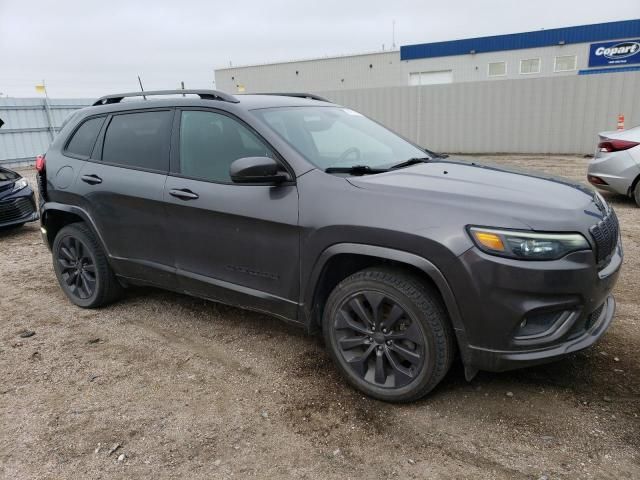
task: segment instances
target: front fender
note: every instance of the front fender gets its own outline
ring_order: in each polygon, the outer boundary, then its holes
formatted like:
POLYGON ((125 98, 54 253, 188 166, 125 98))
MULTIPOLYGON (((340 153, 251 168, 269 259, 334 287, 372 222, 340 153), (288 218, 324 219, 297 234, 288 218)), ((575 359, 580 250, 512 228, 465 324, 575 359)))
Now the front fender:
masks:
POLYGON ((383 260, 389 260, 417 268, 430 278, 438 289, 448 311, 464 359, 466 355, 466 339, 465 330, 455 296, 449 284, 441 270, 428 260, 412 253, 385 247, 352 243, 339 243, 326 248, 320 255, 313 268, 308 282, 304 291, 303 305, 304 307, 303 318, 306 317, 307 322, 311 322, 314 296, 318 282, 325 266, 332 257, 342 254, 353 254, 379 258, 383 260))

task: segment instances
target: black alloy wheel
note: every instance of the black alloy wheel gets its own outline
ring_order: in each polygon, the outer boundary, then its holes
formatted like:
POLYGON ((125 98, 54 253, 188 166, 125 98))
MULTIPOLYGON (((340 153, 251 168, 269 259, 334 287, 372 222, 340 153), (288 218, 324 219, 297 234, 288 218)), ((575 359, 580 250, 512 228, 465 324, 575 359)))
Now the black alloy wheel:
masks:
POLYGON ((74 295, 81 299, 86 299, 90 297, 94 294, 96 287, 96 270, 95 261, 92 257, 88 248, 77 237, 66 236, 61 240, 57 255, 57 261, 60 267, 61 276, 69 291, 74 295))
POLYGON ((334 321, 337 341, 341 354, 353 371, 362 379, 381 387, 402 387, 411 382, 418 374, 424 366, 425 358, 425 347, 424 335, 418 322, 411 319, 405 310, 396 300, 381 292, 369 290, 359 292, 345 300, 340 307, 334 321))
POLYGON ((108 262, 107 257, 92 231, 84 223, 74 223, 64 227, 56 234, 52 247, 53 264, 55 273, 59 283, 68 298, 75 304, 84 308, 95 308, 109 303, 116 299, 121 292, 121 287, 108 262))
POLYGON ((433 389, 445 376, 452 362, 455 350, 455 337, 445 308, 438 292, 421 277, 398 267, 379 266, 357 272, 343 280, 334 288, 326 302, 323 313, 322 325, 325 342, 336 365, 347 381, 353 386, 369 396, 385 401, 406 402, 420 398, 433 389))

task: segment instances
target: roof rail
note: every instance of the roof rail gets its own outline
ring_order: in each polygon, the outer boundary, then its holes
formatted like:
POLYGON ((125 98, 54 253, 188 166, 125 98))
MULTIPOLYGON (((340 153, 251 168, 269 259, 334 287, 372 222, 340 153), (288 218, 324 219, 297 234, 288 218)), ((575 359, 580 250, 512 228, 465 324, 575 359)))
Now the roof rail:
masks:
POLYGON ((125 98, 132 97, 144 97, 151 96, 174 95, 187 94, 198 95, 201 99, 212 100, 217 100, 235 103, 239 103, 239 100, 232 95, 216 90, 188 90, 178 89, 174 90, 144 91, 138 92, 124 93, 109 95, 101 97, 94 102, 92 106, 104 105, 118 103, 125 98))
POLYGON ((271 92, 269 93, 257 93, 252 95, 267 95, 284 96, 309 99, 326 102, 330 102, 330 100, 320 96, 314 94, 308 93, 275 93, 271 92))

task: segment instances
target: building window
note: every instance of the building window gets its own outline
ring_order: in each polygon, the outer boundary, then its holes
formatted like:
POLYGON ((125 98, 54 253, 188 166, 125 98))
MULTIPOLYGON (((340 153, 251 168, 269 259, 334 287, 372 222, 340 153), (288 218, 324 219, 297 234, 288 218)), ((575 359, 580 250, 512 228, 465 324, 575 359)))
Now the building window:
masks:
POLYGON ((554 71, 557 72, 571 71, 576 70, 577 62, 577 57, 574 55, 568 55, 564 56, 555 56, 554 71))
POLYGON ((490 77, 505 76, 506 74, 506 62, 493 62, 488 64, 488 76, 490 77))
POLYGON ((443 84, 452 83, 453 79, 451 70, 447 70, 445 71, 417 72, 411 72, 409 75, 409 85, 412 86, 428 85, 443 84))
POLYGON ((529 74, 540 73, 541 62, 540 58, 535 58, 531 59, 524 59, 520 61, 520 74, 529 74))

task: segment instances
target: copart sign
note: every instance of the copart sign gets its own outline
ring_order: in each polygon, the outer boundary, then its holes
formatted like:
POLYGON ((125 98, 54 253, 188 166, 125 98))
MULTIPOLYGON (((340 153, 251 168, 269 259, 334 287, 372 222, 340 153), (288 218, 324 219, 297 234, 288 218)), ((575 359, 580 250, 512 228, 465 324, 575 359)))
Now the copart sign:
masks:
POLYGON ((617 41, 591 44, 589 62, 589 67, 636 64, 640 63, 640 39, 617 41))

